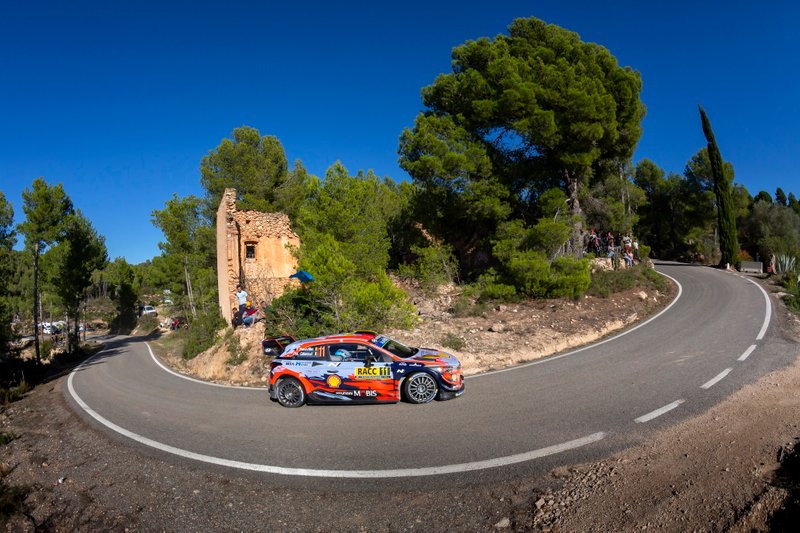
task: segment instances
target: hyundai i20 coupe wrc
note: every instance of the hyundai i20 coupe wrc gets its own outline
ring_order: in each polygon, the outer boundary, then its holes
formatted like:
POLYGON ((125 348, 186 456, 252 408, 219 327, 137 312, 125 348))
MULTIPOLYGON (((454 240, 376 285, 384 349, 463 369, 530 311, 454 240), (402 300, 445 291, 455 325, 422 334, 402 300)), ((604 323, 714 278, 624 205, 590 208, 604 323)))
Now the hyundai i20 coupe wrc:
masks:
POLYGON ((283 352, 270 363, 269 397, 284 407, 299 407, 307 403, 336 403, 340 404, 397 402, 402 399, 415 404, 428 403, 435 399, 446 400, 460 396, 465 390, 459 360, 453 356, 434 349, 409 347, 391 338, 371 332, 359 332, 352 334, 334 335, 297 341, 287 346, 283 352))

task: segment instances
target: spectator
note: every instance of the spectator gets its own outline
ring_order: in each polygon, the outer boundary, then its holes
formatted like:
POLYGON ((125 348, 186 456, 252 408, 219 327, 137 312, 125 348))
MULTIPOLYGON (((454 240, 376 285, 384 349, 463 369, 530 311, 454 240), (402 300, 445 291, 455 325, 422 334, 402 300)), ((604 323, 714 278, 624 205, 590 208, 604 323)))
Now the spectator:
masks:
POLYGON ((238 301, 239 308, 236 314, 236 318, 241 321, 244 311, 246 307, 248 297, 248 293, 244 290, 241 284, 237 284, 235 295, 238 301))
POLYGON ((250 304, 250 302, 247 302, 247 305, 243 313, 241 320, 245 327, 249 327, 258 321, 258 308, 250 304))

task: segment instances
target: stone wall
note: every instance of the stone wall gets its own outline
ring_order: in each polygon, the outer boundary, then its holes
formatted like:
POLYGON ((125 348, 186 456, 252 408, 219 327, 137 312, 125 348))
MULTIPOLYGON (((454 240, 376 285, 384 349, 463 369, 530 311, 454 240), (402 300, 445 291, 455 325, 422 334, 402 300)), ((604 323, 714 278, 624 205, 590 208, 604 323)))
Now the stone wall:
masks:
POLYGON ((301 241, 292 229, 288 216, 283 213, 266 213, 255 211, 237 211, 235 203, 236 193, 235 189, 226 189, 217 212, 217 254, 219 293, 219 302, 222 314, 230 322, 233 310, 238 306, 234 294, 236 285, 241 283, 252 301, 258 304, 262 302, 268 303, 274 298, 280 296, 288 285, 295 281, 288 277, 296 271, 297 263, 290 249, 299 247, 301 241))

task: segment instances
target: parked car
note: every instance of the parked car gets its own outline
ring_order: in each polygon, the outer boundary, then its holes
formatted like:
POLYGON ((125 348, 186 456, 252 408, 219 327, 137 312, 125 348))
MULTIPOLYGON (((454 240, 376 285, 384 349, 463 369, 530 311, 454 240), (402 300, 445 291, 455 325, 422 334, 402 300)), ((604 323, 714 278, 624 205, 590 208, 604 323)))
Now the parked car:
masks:
POLYGON ((288 335, 282 336, 268 337, 262 340, 262 348, 264 356, 269 356, 276 357, 282 354, 287 346, 296 341, 294 337, 288 335))
POLYGON ((402 399, 412 403, 428 403, 435 399, 446 400, 460 396, 465 391, 460 362, 455 356, 434 349, 409 347, 389 337, 371 332, 359 332, 352 334, 341 334, 297 341, 288 345, 283 352, 271 362, 269 382, 270 398, 285 407, 299 407, 307 402, 322 403, 398 402, 402 399))
POLYGON ((158 315, 157 311, 154 306, 148 305, 141 305, 139 308, 139 316, 150 315, 156 316, 158 315))

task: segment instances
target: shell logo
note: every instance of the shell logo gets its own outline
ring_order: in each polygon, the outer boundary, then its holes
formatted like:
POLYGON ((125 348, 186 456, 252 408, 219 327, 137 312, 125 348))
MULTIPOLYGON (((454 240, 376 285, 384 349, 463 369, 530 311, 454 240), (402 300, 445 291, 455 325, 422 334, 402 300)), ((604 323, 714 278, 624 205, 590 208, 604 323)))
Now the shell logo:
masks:
POLYGON ((326 378, 326 382, 328 386, 332 388, 336 388, 340 386, 342 382, 341 378, 337 375, 330 375, 326 378))

